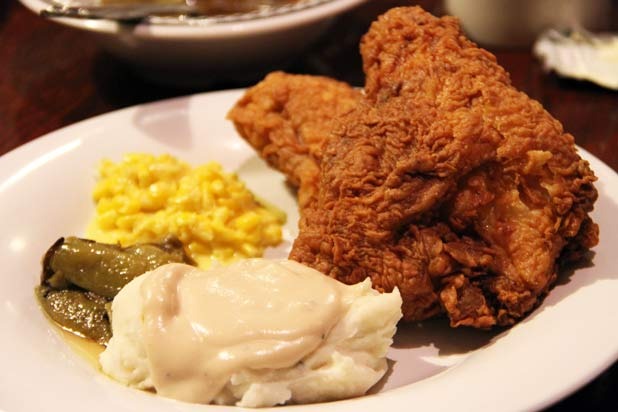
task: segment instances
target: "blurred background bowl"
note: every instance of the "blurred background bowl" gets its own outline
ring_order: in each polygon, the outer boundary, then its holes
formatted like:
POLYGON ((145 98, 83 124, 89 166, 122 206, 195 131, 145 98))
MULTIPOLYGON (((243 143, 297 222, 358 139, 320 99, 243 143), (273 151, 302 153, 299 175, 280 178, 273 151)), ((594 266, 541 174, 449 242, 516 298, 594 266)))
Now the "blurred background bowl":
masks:
MULTIPOLYGON (((181 86, 208 85, 212 80, 258 79, 271 70, 285 67, 287 63, 297 57, 319 38, 332 23, 336 16, 362 3, 367 0, 300 0, 289 5, 250 13, 242 13, 209 17, 155 18, 133 24, 129 24, 107 19, 94 19, 55 17, 50 19, 62 24, 85 31, 94 36, 107 51, 130 64, 144 77, 159 82, 181 86)), ((24 5, 37 14, 51 5, 43 0, 20 0, 24 5)))

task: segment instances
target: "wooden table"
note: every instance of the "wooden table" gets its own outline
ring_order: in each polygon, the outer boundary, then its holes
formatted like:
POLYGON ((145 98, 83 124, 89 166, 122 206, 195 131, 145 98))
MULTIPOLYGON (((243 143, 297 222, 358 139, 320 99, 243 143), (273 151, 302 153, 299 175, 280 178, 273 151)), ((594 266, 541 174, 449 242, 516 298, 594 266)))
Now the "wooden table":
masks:
MULTIPOLYGON (((89 117, 124 107, 165 98, 210 90, 247 86, 242 80, 212 85, 209 89, 178 89, 148 83, 132 72, 128 66, 105 53, 87 34, 44 20, 27 10, 15 0, 4 0, 0 5, 0 155, 51 131, 89 117)), ((576 142, 618 171, 618 93, 599 88, 591 84, 562 79, 544 73, 540 65, 531 55, 529 50, 490 50, 497 55, 499 62, 510 72, 514 85, 541 102, 576 138, 576 142)), ((390 6, 407 3, 403 1, 377 0, 372 3, 344 16, 331 32, 302 58, 286 69, 293 72, 328 75, 359 86, 364 82, 357 50, 359 38, 376 15, 390 6)), ((580 410, 593 411, 618 411, 618 362, 591 383, 550 409, 554 411, 580 410)), ((426 9, 440 13, 439 4, 434 1, 420 1, 426 9)), ((530 379, 534 379, 535 372, 531 371, 530 379)))

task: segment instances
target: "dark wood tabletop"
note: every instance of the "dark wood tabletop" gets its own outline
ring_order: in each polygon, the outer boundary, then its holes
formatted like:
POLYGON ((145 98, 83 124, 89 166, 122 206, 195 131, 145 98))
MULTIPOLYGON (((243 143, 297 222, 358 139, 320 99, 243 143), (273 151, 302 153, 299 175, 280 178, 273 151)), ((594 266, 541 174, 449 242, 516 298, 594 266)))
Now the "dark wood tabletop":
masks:
MULTIPOLYGON (((108 54, 86 33, 46 20, 32 13, 15 0, 1 0, 0 5, 0 156, 19 146, 56 129, 93 116, 136 104, 205 91, 249 86, 251 82, 241 79, 214 83, 207 88, 176 88, 149 83, 133 72, 128 65, 108 54)), ((544 72, 541 65, 526 48, 501 50, 490 49, 511 75, 514 85, 542 103, 547 110, 563 123, 565 129, 575 136, 576 143, 598 157, 612 168, 618 171, 618 92, 604 89, 590 83, 564 79, 544 72)), ((376 0, 341 17, 337 25, 305 54, 284 69, 292 72, 327 75, 360 86, 364 83, 358 48, 359 39, 376 15, 394 5, 410 4, 406 1, 376 0)), ((618 363, 614 365, 596 379, 566 399, 548 409, 552 411, 618 411, 618 363)), ((437 14, 442 12, 438 1, 419 1, 425 8, 437 14)), ((530 371, 530 379, 534 379, 534 371, 530 371)))

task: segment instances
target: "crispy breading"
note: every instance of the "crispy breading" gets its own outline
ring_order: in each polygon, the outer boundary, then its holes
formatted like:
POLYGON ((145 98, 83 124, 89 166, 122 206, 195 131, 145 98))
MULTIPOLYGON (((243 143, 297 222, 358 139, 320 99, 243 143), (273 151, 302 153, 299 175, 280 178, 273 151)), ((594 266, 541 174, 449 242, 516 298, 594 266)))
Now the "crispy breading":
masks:
POLYGON ((397 286, 402 294, 404 318, 413 322, 446 312, 453 326, 487 327, 513 324, 532 310, 555 282, 560 263, 582 258, 598 241, 598 227, 588 216, 596 199, 595 176, 575 148, 573 137, 538 103, 515 89, 493 55, 466 39, 454 17, 437 18, 416 7, 393 9, 375 21, 360 44, 366 78, 364 96, 343 84, 329 79, 276 73, 248 92, 230 114, 240 132, 273 166, 285 173, 294 184, 300 185, 301 227, 290 257, 347 283, 356 283, 370 276, 376 289, 387 292, 397 286))
POLYGON ((322 148, 337 118, 352 109, 361 97, 361 92, 344 83, 326 77, 288 74, 281 72, 275 72, 268 75, 262 82, 250 89, 246 93, 229 112, 228 118, 233 121, 238 133, 250 143, 270 165, 284 173, 292 185, 298 188, 299 202, 301 209, 312 200, 317 190, 317 182, 322 148))
POLYGON ((598 195, 592 183, 595 178, 587 163, 578 156, 573 139, 542 106, 511 86, 508 74, 496 62, 495 57, 465 38, 455 18, 446 17, 439 19, 417 7, 392 9, 374 23, 360 45, 366 73, 366 100, 345 116, 329 141, 322 158, 318 197, 301 216, 300 232, 290 257, 350 284, 369 276, 380 291, 399 287, 404 300, 404 318, 418 321, 445 310, 453 326, 466 325, 480 327, 511 324, 531 311, 555 280, 561 251, 584 251, 598 242, 598 228, 588 216, 598 195))

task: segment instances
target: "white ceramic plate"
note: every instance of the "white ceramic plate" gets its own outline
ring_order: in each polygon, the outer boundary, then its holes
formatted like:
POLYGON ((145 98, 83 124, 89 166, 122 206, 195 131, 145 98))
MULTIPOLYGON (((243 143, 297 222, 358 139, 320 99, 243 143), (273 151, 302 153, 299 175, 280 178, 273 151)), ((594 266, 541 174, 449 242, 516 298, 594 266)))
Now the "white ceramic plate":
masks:
MULTIPOLYGON (((35 301, 33 289, 39 280, 41 254, 60 236, 74 234, 81 235, 94 210, 90 197, 98 161, 104 157, 118 160, 126 152, 170 153, 195 164, 216 160, 240 175, 256 193, 285 209, 289 217, 286 234, 288 242, 294 238, 297 215, 293 196, 287 191, 281 175, 268 169, 236 134, 224 115, 240 95, 241 90, 198 95, 130 108, 91 119, 49 134, 0 158, 0 215, 3 221, 0 236, 0 366, 0 411, 45 411, 199 411, 238 410, 231 408, 185 404, 124 387, 103 376, 81 357, 73 352, 45 319, 35 301)), ((352 400, 291 408, 295 410, 379 411, 398 410, 446 411, 517 410, 542 408, 577 389, 613 363, 618 358, 618 274, 615 247, 618 243, 618 174, 584 151, 600 180, 597 184, 600 194, 593 217, 601 226, 601 243, 595 250, 594 265, 562 278, 540 308, 522 322, 506 332, 492 333, 465 329, 451 330, 442 319, 401 328, 389 356, 393 360, 391 373, 371 395, 352 400)), ((285 255, 289 242, 268 254, 285 255)))

